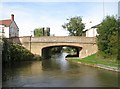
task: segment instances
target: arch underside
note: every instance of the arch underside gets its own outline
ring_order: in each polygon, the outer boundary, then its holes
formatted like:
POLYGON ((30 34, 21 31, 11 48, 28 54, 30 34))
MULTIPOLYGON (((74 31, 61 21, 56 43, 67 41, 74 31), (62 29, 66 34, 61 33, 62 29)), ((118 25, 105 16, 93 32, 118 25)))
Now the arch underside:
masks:
POLYGON ((42 55, 43 57, 46 56, 46 57, 50 57, 51 54, 49 53, 49 50, 50 48, 54 48, 54 47, 71 47, 71 48, 75 48, 76 49, 76 55, 67 55, 67 57, 79 57, 79 53, 82 48, 83 47, 75 46, 75 45, 66 45, 66 44, 63 45, 63 44, 62 45, 58 45, 58 44, 57 45, 49 45, 49 46, 46 46, 44 48, 42 48, 42 55), (46 54, 46 55, 45 55, 46 54), (50 54, 50 55, 49 54, 50 54), (47 55, 48 55, 48 56, 47 55))

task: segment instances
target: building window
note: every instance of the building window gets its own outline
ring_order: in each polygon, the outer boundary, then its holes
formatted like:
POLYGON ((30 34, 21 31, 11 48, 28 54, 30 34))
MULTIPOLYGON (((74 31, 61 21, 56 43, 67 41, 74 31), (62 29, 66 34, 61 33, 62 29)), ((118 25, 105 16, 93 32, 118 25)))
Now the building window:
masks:
POLYGON ((4 33, 4 27, 2 27, 2 33, 4 33))

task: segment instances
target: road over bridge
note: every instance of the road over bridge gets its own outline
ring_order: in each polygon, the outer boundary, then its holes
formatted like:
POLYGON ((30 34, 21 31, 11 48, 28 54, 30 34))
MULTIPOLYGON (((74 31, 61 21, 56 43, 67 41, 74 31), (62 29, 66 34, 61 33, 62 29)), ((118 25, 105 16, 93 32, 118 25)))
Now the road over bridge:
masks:
POLYGON ((83 58, 92 54, 96 53, 97 51, 96 39, 92 37, 87 37, 71 36, 50 36, 36 37, 26 36, 28 37, 11 38, 10 40, 16 43, 21 43, 23 47, 24 45, 24 47, 29 50, 34 54, 36 54, 42 56, 44 52, 48 52, 43 49, 46 49, 47 51, 47 48, 56 47, 65 47, 63 46, 73 47, 77 48, 77 52, 79 53, 79 57, 82 58, 83 58))

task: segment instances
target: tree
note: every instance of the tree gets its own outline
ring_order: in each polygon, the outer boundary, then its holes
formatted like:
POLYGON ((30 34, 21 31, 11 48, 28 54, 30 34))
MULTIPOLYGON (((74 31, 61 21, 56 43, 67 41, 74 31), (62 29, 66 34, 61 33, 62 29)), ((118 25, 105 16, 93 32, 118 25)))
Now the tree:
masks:
POLYGON ((35 37, 46 36, 50 36, 50 28, 48 26, 46 29, 42 28, 36 28, 34 31, 34 35, 35 37))
POLYGON ((85 27, 84 23, 82 23, 82 18, 79 16, 75 16, 77 17, 73 17, 69 19, 66 19, 70 22, 63 24, 65 25, 62 25, 63 28, 68 30, 69 31, 69 35, 72 36, 82 36, 83 30, 85 27))
POLYGON ((98 54, 103 57, 106 58, 112 58, 110 59, 115 58, 116 58, 118 53, 118 28, 117 30, 118 26, 118 22, 115 18, 114 16, 107 16, 103 21, 100 26, 99 25, 97 31, 99 35, 97 36, 98 40, 97 38, 98 50, 98 54))
POLYGON ((36 28, 34 31, 34 35, 35 37, 39 37, 44 35, 44 28, 36 28))
POLYGON ((120 52, 120 17, 118 20, 118 53, 117 58, 119 61, 120 64, 120 54, 119 56, 120 52))

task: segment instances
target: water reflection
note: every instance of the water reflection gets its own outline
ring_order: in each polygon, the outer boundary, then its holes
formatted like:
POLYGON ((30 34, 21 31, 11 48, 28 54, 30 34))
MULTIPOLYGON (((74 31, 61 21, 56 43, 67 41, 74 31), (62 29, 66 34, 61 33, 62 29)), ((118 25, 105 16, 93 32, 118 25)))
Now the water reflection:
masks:
POLYGON ((3 81, 3 87, 100 87, 98 86, 102 87, 106 86, 107 87, 114 87, 118 86, 118 80, 117 82, 118 77, 116 72, 106 71, 108 70, 99 69, 91 67, 85 66, 71 62, 66 61, 64 58, 67 54, 65 53, 61 54, 59 54, 52 56, 53 57, 49 60, 38 61, 30 62, 24 62, 16 64, 10 67, 5 67, 3 70, 3 77, 5 77, 5 79, 3 81))
POLYGON ((65 56, 67 56, 67 53, 63 53, 65 54, 57 54, 51 57, 51 59, 46 60, 42 60, 42 69, 45 70, 67 70, 69 65, 68 66, 68 62, 65 60, 65 56), (57 60, 56 58, 57 56, 57 60))

